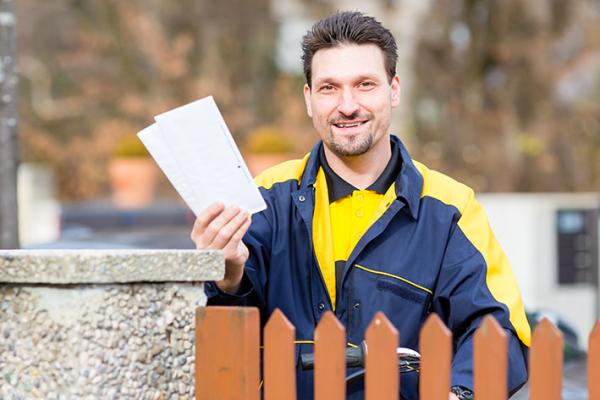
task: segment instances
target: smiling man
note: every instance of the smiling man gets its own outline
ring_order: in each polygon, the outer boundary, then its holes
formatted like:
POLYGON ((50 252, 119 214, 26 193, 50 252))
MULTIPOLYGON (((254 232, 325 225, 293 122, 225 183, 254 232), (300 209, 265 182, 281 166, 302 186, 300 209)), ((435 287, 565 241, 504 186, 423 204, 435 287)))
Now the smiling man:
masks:
MULTIPOLYGON (((365 330, 377 311, 383 311, 400 332, 401 346, 418 349, 419 331, 427 316, 433 312, 440 316, 453 333, 455 345, 449 399, 467 399, 472 397, 473 335, 485 314, 492 314, 506 331, 509 344, 509 392, 517 390, 527 379, 526 361, 530 335, 521 299, 511 268, 470 188, 411 159, 401 141, 390 133, 392 110, 399 104, 400 80, 395 73, 396 45, 392 34, 374 19, 357 12, 340 12, 317 22, 303 39, 303 59, 306 82, 304 93, 307 111, 321 140, 304 159, 289 161, 265 171, 255 179, 268 207, 250 219, 247 213, 234 206, 213 205, 198 217, 191 236, 199 249, 224 249, 226 264, 225 279, 205 285, 210 304, 248 305, 260 308, 263 324, 276 308, 280 308, 296 327, 298 354, 312 351, 313 330, 325 312, 331 310, 346 327, 349 345, 359 344, 364 338, 365 330)), ((402 377, 401 399, 418 399, 418 374, 407 374, 402 377)), ((312 399, 313 387, 312 373, 298 370, 298 399, 312 399)), ((347 388, 348 398, 363 398, 363 385, 359 384, 347 388)))

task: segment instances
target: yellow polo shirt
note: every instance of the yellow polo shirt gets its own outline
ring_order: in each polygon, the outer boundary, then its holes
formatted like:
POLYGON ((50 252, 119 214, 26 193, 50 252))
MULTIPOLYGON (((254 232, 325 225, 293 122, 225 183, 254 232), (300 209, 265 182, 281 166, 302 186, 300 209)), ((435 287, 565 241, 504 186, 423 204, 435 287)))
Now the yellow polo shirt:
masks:
POLYGON ((376 220, 380 217, 390 204, 390 199, 395 197, 394 182, 400 171, 402 164, 401 158, 396 148, 392 146, 392 155, 386 167, 380 176, 374 183, 364 190, 357 189, 337 175, 328 165, 322 146, 319 154, 321 166, 315 184, 316 195, 313 222, 313 245, 319 266, 329 294, 332 306, 335 310, 336 300, 336 289, 341 283, 345 264, 358 242, 376 220))

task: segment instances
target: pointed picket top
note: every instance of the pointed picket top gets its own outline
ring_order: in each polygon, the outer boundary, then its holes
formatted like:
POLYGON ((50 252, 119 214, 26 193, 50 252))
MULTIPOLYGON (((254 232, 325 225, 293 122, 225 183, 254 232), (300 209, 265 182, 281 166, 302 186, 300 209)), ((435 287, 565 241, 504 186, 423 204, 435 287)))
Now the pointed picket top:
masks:
POLYGON ((366 400, 397 400, 399 396, 399 380, 398 359, 396 353, 399 341, 399 335, 397 330, 382 312, 377 312, 367 329, 365 335, 367 346, 365 388, 366 400))
POLYGON ((295 328, 280 310, 276 309, 272 314, 264 329, 264 400, 287 399, 292 400, 296 398, 296 390, 295 347, 294 343, 295 335, 295 328))
POLYGON ((427 319, 420 332, 420 346, 419 350, 421 354, 420 386, 420 398, 430 400, 448 400, 448 389, 451 385, 451 381, 452 341, 452 334, 436 313, 432 313, 427 319))
POLYGON ((272 313, 269 319, 265 325, 265 331, 269 329, 279 329, 285 331, 295 332, 295 327, 291 324, 282 311, 277 307, 272 313))
POLYGON ((600 377, 600 321, 597 321, 589 336, 588 357, 588 376, 589 400, 600 400, 600 380, 597 379, 600 377))
POLYGON ((476 400, 507 400, 507 335, 492 315, 487 315, 474 335, 474 391, 476 400))
POLYGON ((544 318, 537 326, 533 333, 529 360, 530 364, 530 386, 529 393, 532 400, 561 400, 562 375, 563 353, 563 335, 548 319, 544 318))
POLYGON ((345 378, 346 374, 345 357, 346 332, 344 327, 331 312, 327 312, 321 319, 315 331, 315 360, 314 381, 315 389, 314 396, 315 400, 344 400, 346 396, 346 389, 345 378))

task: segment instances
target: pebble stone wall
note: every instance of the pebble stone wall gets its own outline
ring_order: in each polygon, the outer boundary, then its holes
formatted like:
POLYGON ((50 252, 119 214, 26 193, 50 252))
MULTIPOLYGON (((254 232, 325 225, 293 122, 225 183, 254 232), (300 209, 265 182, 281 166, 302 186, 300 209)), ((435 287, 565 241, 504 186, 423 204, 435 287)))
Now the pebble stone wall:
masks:
POLYGON ((0 399, 194 399, 194 316, 196 307, 206 305, 201 281, 221 279, 224 269, 222 255, 217 252, 183 251, 0 251, 0 399))

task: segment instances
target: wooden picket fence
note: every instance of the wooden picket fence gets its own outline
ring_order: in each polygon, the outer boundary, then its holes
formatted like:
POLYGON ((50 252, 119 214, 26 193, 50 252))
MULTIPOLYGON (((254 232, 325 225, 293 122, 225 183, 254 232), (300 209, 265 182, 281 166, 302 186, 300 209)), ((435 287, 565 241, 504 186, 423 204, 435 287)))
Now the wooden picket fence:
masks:
MULTIPOLYGON (((259 314, 257 309, 241 307, 209 307, 198 309, 196 315, 196 399, 201 400, 258 400, 260 396, 260 337, 259 314)), ((263 335, 264 349, 263 358, 264 400, 296 399, 295 328, 280 311, 275 310, 264 329, 263 335)), ((366 357, 365 398, 369 400, 398 399, 400 381, 396 353, 400 334, 382 313, 377 313, 367 330, 365 338, 369 350, 366 357)), ((474 397, 479 400, 507 400, 507 335, 492 316, 487 316, 474 336, 474 397)), ((315 368, 314 393, 316 400, 345 400, 345 358, 346 336, 344 328, 331 312, 323 316, 314 333, 315 368)), ((562 333, 549 320, 543 320, 533 332, 530 359, 529 395, 531 400, 561 400, 563 352, 562 333)), ((433 313, 425 323, 420 334, 421 367, 420 372, 420 400, 448 400, 452 353, 452 335, 440 319, 433 313)), ((600 400, 600 321, 593 329, 589 339, 588 372, 589 400, 600 400)))

